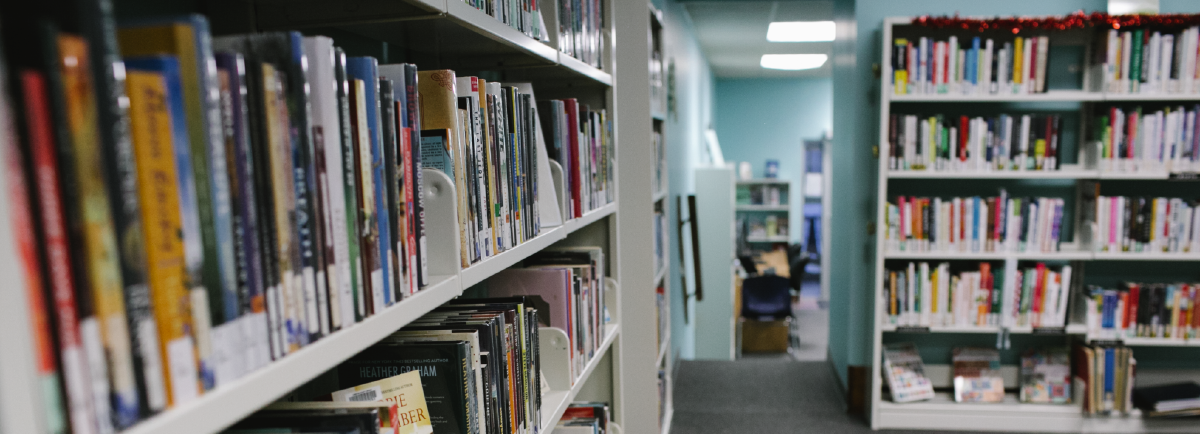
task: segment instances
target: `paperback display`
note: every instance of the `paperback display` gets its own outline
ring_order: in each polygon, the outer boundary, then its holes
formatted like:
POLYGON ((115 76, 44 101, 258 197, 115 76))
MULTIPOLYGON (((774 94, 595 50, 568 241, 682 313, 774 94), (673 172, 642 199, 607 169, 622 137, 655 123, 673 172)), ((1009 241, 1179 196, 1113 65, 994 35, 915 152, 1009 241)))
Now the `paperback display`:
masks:
POLYGON ((1021 355, 1019 401, 1027 403, 1050 404, 1063 404, 1070 403, 1072 399, 1072 383, 1070 357, 1069 349, 1061 348, 1028 349, 1021 355))
POLYGON ((1009 171, 1045 171, 1060 170, 1062 161, 1060 156, 1062 119, 1059 115, 1002 115, 986 117, 950 116, 940 114, 929 116, 891 114, 888 126, 888 161, 890 170, 899 171, 974 172, 1009 171))
POLYGON ((948 198, 900 196, 887 204, 886 216, 886 239, 889 251, 942 252, 1056 252, 1060 250, 1060 243, 1065 236, 1064 215, 1065 200, 1061 198, 1037 197, 1012 197, 1002 188, 998 196, 990 197, 973 196, 948 198))
POLYGON ((1050 36, 1015 37, 1002 39, 950 36, 945 40, 936 40, 932 37, 921 36, 912 38, 895 38, 891 50, 891 81, 893 95, 920 94, 981 95, 1042 93, 1046 91, 1046 72, 1049 59, 1050 36))
POLYGON ((564 184, 569 196, 568 216, 579 219, 584 214, 612 202, 615 198, 613 185, 614 173, 613 130, 605 110, 593 111, 575 99, 541 101, 541 124, 545 132, 547 153, 551 161, 559 162, 564 172, 564 184))
POLYGON ((1033 267, 1014 267, 1002 270, 988 262, 980 262, 976 271, 952 271, 950 263, 945 262, 932 266, 928 262, 910 263, 905 268, 888 270, 884 280, 883 294, 888 323, 901 326, 994 326, 1017 327, 1063 327, 1067 325, 1067 313, 1070 300, 1072 267, 1066 266, 1056 269, 1039 262, 1033 267))
POLYGON ((1089 334, 1100 339, 1149 338, 1180 340, 1186 341, 1196 338, 1200 325, 1200 317, 1196 310, 1200 303, 1200 283, 1175 283, 1171 284, 1126 282, 1116 288, 1089 287, 1084 299, 1089 334))
POLYGON ((911 343, 885 345, 883 350, 884 364, 884 375, 889 387, 893 401, 898 403, 909 402, 931 399, 934 395, 933 387, 929 378, 925 376, 923 363, 915 345, 911 343))
POLYGON ((995 403, 1004 401, 1004 382, 1000 372, 1000 356, 998 350, 991 348, 955 347, 952 352, 952 357, 954 396, 956 402, 980 402, 995 403))
POLYGON ((1098 196, 1096 202, 1094 244, 1100 252, 1156 253, 1195 253, 1200 251, 1200 203, 1193 199, 1154 197, 1098 196))
POLYGON ((1181 106, 1147 109, 1140 106, 1130 107, 1110 107, 1096 114, 1091 138, 1095 142, 1096 152, 1100 170, 1107 172, 1186 173, 1200 172, 1200 137, 1197 133, 1197 121, 1200 114, 1200 106, 1181 106))

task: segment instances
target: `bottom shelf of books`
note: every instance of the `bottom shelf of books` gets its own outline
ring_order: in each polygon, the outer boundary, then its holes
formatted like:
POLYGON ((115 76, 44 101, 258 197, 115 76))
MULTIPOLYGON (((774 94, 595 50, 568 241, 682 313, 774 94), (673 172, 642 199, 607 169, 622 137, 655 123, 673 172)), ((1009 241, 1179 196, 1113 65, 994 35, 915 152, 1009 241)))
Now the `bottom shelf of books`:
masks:
POLYGON ((1200 369, 1144 369, 1138 363, 1133 349, 1114 342, 1076 342, 1069 348, 1065 345, 1033 348, 1020 352, 1019 361, 1005 360, 997 348, 953 347, 950 364, 925 364, 916 344, 895 342, 884 347, 883 387, 875 418, 875 429, 913 429, 1116 433, 1139 432, 1197 432, 1195 419, 1171 417, 1200 414, 1200 369))
MULTIPOLYGON (((565 380, 569 378, 567 370, 572 365, 560 363, 553 367, 547 365, 548 353, 542 352, 543 373, 547 378, 548 386, 543 386, 541 398, 542 405, 541 412, 542 427, 552 426, 561 419, 587 381, 600 363, 601 359, 607 354, 620 331, 619 324, 608 324, 605 328, 605 336, 583 368, 569 387, 564 384, 555 384, 554 378, 565 380), (557 390, 555 386, 564 388, 557 390)), ((559 329, 551 329, 554 333, 547 333, 548 329, 543 328, 540 332, 541 346, 542 351, 557 346, 559 342, 566 343, 566 333, 559 329)), ((567 356, 566 347, 559 348, 559 355, 567 356)))

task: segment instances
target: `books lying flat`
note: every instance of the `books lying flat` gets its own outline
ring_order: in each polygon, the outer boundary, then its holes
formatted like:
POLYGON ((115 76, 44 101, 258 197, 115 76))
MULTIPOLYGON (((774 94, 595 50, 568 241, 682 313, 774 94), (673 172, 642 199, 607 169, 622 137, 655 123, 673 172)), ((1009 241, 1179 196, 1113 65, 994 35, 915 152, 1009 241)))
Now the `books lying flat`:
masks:
POLYGON ((1156 386, 1140 387, 1135 388, 1132 393, 1133 403, 1151 417, 1187 415, 1192 415, 1200 413, 1200 384, 1193 382, 1183 382, 1156 386))
POLYGON ((934 395, 932 384, 929 378, 925 376, 923 363, 915 345, 907 342, 907 344, 894 344, 885 346, 883 354, 884 359, 883 374, 888 383, 893 401, 900 403, 931 399, 934 395))

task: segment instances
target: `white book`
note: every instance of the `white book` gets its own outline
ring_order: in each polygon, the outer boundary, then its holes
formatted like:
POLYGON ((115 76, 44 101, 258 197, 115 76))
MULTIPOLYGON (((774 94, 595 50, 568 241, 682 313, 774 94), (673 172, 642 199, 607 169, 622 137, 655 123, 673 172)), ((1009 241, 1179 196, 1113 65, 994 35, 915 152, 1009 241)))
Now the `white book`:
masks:
MULTIPOLYGON (((473 156, 470 161, 475 167, 475 179, 471 180, 480 194, 476 195, 474 206, 479 214, 488 210, 486 191, 486 182, 484 168, 485 162, 483 145, 482 126, 479 108, 478 77, 456 77, 456 97, 468 99, 467 109, 468 123, 471 130, 466 138, 467 150, 473 156)), ((474 220, 483 222, 475 228, 476 234, 475 242, 482 259, 493 256, 490 222, 487 218, 479 217, 474 220)))
POLYGON ((1033 43, 1034 38, 1024 38, 1022 50, 1022 64, 1021 77, 1022 83, 1017 92, 1023 94, 1030 93, 1034 90, 1032 81, 1033 73, 1031 66, 1032 62, 1035 58, 1033 43))
POLYGON ((1160 92, 1159 86, 1160 84, 1159 77, 1161 52, 1162 50, 1162 38, 1160 32, 1153 32, 1149 38, 1147 60, 1143 65, 1146 70, 1144 74, 1146 78, 1146 84, 1142 90, 1143 93, 1155 93, 1160 92))
POLYGON ((1011 68, 1008 64, 1010 54, 1011 44, 1005 42, 1004 47, 998 50, 997 75, 995 82, 991 87, 991 93, 998 93, 1000 89, 1008 89, 1008 78, 1011 68))
POLYGON ((1046 80, 1047 66, 1049 42, 1049 38, 1045 36, 1037 37, 1036 67, 1034 72, 1036 79, 1033 81, 1036 87, 1035 91, 1041 93, 1046 91, 1046 80))
POLYGON ((980 79, 979 84, 976 89, 975 93, 983 94, 990 93, 992 78, 992 71, 994 48, 994 41, 990 38, 985 41, 981 56, 979 68, 980 74, 980 79))
POLYGON ((1030 115, 1022 115, 1018 140, 1018 150, 1015 162, 1016 170, 1026 170, 1027 163, 1026 163, 1029 147, 1030 115))
POLYGON ((928 68, 927 61, 929 54, 929 39, 926 37, 920 37, 918 44, 918 67, 917 74, 920 93, 929 93, 930 85, 930 79, 927 75, 928 68))
POLYGON ((905 130, 909 134, 905 134, 904 153, 904 169, 911 170, 916 161, 917 119, 916 115, 909 115, 905 117, 905 130))
POLYGON ((958 66, 962 61, 959 48, 960 46, 957 36, 950 36, 944 47, 944 53, 948 58, 946 67, 944 68, 943 87, 940 91, 942 93, 957 93, 960 84, 956 73, 958 66))
POLYGON ((322 189, 328 205, 325 209, 326 234, 333 245, 332 254, 334 267, 327 267, 326 273, 330 288, 330 317, 334 327, 344 327, 355 323, 355 302, 351 280, 348 224, 345 206, 346 202, 342 148, 342 136, 338 108, 337 83, 334 76, 335 52, 332 38, 320 36, 303 38, 304 51, 309 63, 307 70, 307 80, 309 84, 314 145, 316 152, 324 151, 325 177, 318 180, 318 188, 322 189))
POLYGON ((1113 28, 1107 31, 1106 50, 1106 58, 1104 66, 1103 79, 1103 83, 1105 91, 1110 92, 1117 92, 1119 58, 1118 54, 1120 50, 1120 40, 1119 32, 1113 28))
POLYGON ((936 320, 938 325, 945 325, 949 322, 950 314, 950 283, 952 276, 948 262, 943 262, 938 265, 937 299, 938 307, 938 316, 936 320))
POLYGON ((1200 253, 1200 209, 1193 207, 1190 211, 1190 217, 1189 234, 1188 238, 1190 241, 1190 253, 1200 253))
MULTIPOLYGON (((512 217, 508 197, 511 193, 510 178, 507 174, 507 156, 509 151, 508 134, 497 134, 496 150, 499 156, 497 160, 504 173, 497 178, 498 183, 497 188, 503 200, 499 200, 500 214, 498 221, 499 228, 501 233, 499 238, 503 246, 510 248, 515 246, 512 217)), ((487 82, 486 87, 486 92, 494 97, 497 105, 503 105, 502 98, 502 85, 497 82, 487 82)), ((500 107, 495 107, 495 113, 497 125, 506 125, 509 121, 505 110, 500 107)))
POLYGON ((989 208, 984 200, 977 200, 978 205, 976 210, 977 218, 974 229, 975 237, 973 245, 975 253, 984 251, 986 240, 987 219, 989 208))
POLYGON ((1110 236, 1109 223, 1109 217, 1111 209, 1111 198, 1104 196, 1098 196, 1096 202, 1096 229, 1093 235, 1093 240, 1096 250, 1103 251, 1109 250, 1109 240, 1110 236))
POLYGON ((1128 205, 1126 196, 1117 196, 1117 207, 1112 210, 1112 217, 1116 222, 1115 227, 1116 231, 1113 243, 1119 243, 1114 251, 1119 252, 1123 251, 1129 247, 1129 241, 1125 229, 1127 223, 1124 217, 1124 211, 1128 205))
POLYGON ((907 281, 907 295, 906 299, 907 307, 906 316, 902 323, 906 325, 911 325, 915 324, 917 308, 915 293, 916 294, 918 290, 917 282, 919 280, 916 274, 916 264, 909 261, 906 275, 907 281))
POLYGON ((933 57, 934 67, 934 75, 933 80, 936 93, 946 93, 947 89, 946 83, 948 63, 946 60, 947 54, 947 43, 939 41, 934 43, 934 50, 933 57))
POLYGON ((933 290, 929 266, 928 262, 922 262, 919 264, 920 288, 920 296, 921 304, 919 308, 919 325, 926 326, 931 325, 931 319, 933 307, 933 298, 932 294, 933 290))
POLYGON ((1189 252, 1193 251, 1192 246, 1192 241, 1195 229, 1193 223, 1196 211, 1196 207, 1186 207, 1181 214, 1181 230, 1179 251, 1184 252, 1189 252))
POLYGON ((958 153, 958 131, 956 127, 951 126, 949 129, 949 150, 950 170, 961 170, 958 153))
POLYGON ((949 241, 951 250, 960 250, 961 242, 961 199, 956 197, 952 199, 950 206, 948 222, 950 233, 949 241))
POLYGON ((954 71, 954 82, 956 87, 955 92, 957 94, 961 94, 965 92, 965 90, 969 89, 969 84, 965 79, 965 68, 966 50, 962 49, 957 49, 956 59, 957 60, 954 71))

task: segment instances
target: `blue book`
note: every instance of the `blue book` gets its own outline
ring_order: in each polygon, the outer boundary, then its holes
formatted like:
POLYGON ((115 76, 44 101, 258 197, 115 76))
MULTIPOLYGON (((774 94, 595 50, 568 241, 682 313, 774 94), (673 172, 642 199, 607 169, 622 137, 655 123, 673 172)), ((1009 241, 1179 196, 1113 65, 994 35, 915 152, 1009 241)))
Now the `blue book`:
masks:
MULTIPOLYGON (((391 235, 389 229, 388 199, 384 182, 383 169, 384 159, 380 126, 378 84, 378 62, 374 57, 348 57, 347 62, 347 75, 350 80, 362 80, 365 85, 366 116, 367 132, 370 143, 370 153, 371 168, 369 176, 373 179, 374 204, 376 216, 371 223, 377 232, 379 261, 381 265, 380 280, 373 279, 373 290, 376 295, 382 297, 382 306, 386 307, 393 303, 392 296, 393 292, 390 286, 391 275, 394 271, 389 268, 392 263, 389 259, 391 252, 391 235)), ((376 306, 380 306, 380 300, 376 300, 376 306)))
POLYGON ((1103 348, 1104 354, 1104 384, 1103 386, 1104 396, 1102 401, 1104 405, 1103 408, 1110 411, 1113 409, 1115 401, 1115 378, 1116 374, 1115 370, 1116 348, 1112 347, 1103 348))
MULTIPOLYGON (((201 282, 199 269, 203 259, 203 249, 201 237, 195 179, 192 167, 190 144, 188 134, 180 69, 178 59, 168 56, 152 56, 123 59, 127 70, 154 72, 163 75, 166 91, 167 105, 171 123, 172 143, 175 155, 180 195, 180 205, 184 250, 189 292, 204 291, 201 282)), ((210 359, 206 360, 201 353, 199 369, 202 383, 207 387, 216 383, 210 359)), ((193 329, 193 333, 202 331, 193 329)))
POLYGON ((1112 290, 1105 290, 1102 295, 1102 306, 1101 327, 1106 330, 1113 329, 1115 326, 1117 303, 1118 303, 1118 295, 1116 291, 1112 290))
POLYGON ((979 37, 974 37, 972 41, 972 47, 970 51, 971 53, 969 58, 970 80, 974 85, 978 85, 979 73, 979 56, 981 48, 981 41, 979 37))

